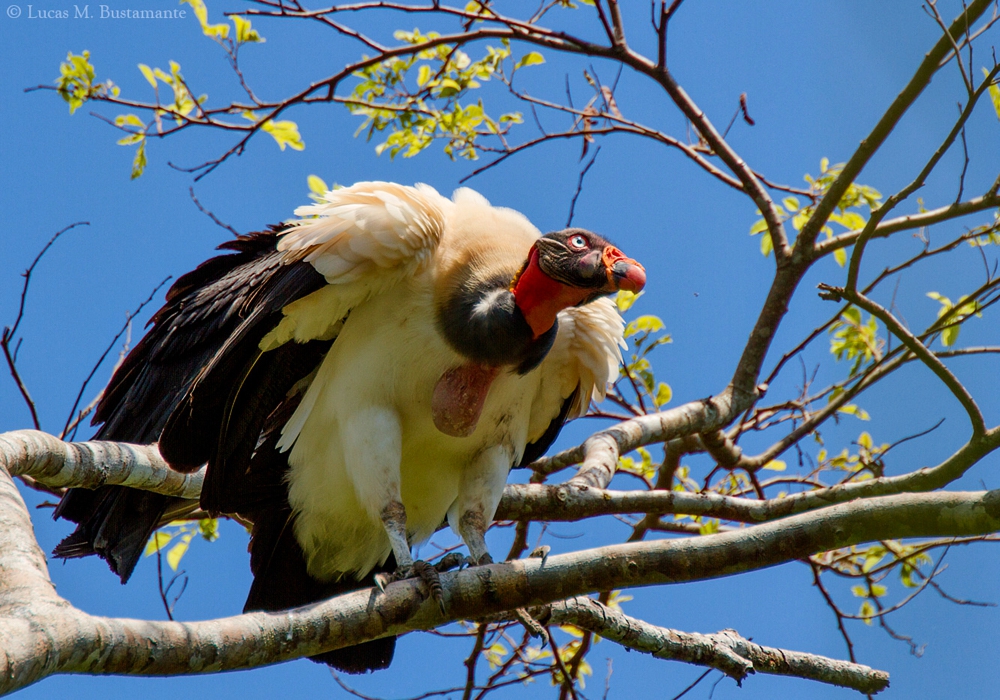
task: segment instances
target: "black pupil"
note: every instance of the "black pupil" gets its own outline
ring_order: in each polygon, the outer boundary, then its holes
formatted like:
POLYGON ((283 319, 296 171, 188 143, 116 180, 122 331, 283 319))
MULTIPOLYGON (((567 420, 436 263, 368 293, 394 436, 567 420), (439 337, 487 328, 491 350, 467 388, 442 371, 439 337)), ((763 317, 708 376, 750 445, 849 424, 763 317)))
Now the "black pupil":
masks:
POLYGON ((579 247, 583 247, 585 244, 585 242, 583 238, 579 236, 572 238, 572 242, 575 246, 579 247))

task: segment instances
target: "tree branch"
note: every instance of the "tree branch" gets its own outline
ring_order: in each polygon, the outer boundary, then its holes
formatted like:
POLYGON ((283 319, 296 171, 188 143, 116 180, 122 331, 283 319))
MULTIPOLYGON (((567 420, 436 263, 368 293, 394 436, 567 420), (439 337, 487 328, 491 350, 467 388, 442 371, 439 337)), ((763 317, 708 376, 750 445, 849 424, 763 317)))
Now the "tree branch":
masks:
POLYGON ((952 51, 952 39, 962 35, 968 27, 978 19, 995 0, 973 0, 953 22, 947 31, 947 36, 942 36, 926 55, 909 82, 894 100, 867 137, 863 139, 827 192, 817 205, 809 219, 803 226, 798 236, 795 254, 796 258, 813 255, 813 244, 835 208, 857 176, 886 139, 909 108, 922 93, 940 67, 941 60, 952 51))
MULTIPOLYGON (((992 429, 977 441, 971 441, 942 463, 901 475, 848 483, 762 500, 715 494, 665 490, 611 491, 572 479, 560 485, 508 484, 495 516, 497 520, 573 521, 600 515, 644 513, 654 515, 679 514, 720 518, 736 522, 759 523, 858 499, 934 490, 950 483, 985 456, 1000 447, 1000 429, 992 429)), ((104 442, 64 443, 53 436, 30 430, 0 434, 0 467, 12 475, 29 476, 48 486, 95 488, 118 484, 183 498, 197 499, 204 472, 183 475, 173 471, 160 457, 156 447, 104 442)))
POLYGON ((738 682, 755 672, 800 677, 853 689, 865 694, 876 694, 889 686, 888 674, 863 665, 810 654, 761 646, 742 637, 735 630, 727 629, 715 634, 693 634, 655 626, 607 607, 590 598, 577 597, 551 605, 551 624, 571 624, 632 649, 664 659, 677 660, 718 669, 738 682))
POLYGON ((280 613, 256 613, 202 622, 157 622, 92 617, 74 609, 56 596, 44 572, 44 561, 31 536, 30 523, 22 500, 6 474, 0 474, 0 515, 6 536, 0 542, 0 559, 6 566, 0 587, 0 647, 6 652, 0 662, 0 692, 10 692, 54 673, 163 675, 226 671, 282 661, 413 630, 434 628, 452 619, 472 619, 603 590, 701 580, 772 566, 820 552, 887 538, 965 536, 1000 531, 1000 492, 909 494, 851 502, 749 528, 692 539, 628 543, 539 559, 529 558, 441 575, 448 613, 447 617, 415 579, 390 584, 383 595, 372 589, 361 590, 317 604, 280 613))
MULTIPOLYGON (((925 212, 895 218, 878 224, 870 238, 883 238, 899 231, 917 229, 970 214, 1000 206, 1000 197, 994 192, 968 201, 949 205, 925 212)), ((843 248, 854 244, 862 234, 863 228, 845 233, 834 238, 817 242, 814 249, 817 256, 821 257, 836 249, 843 248)))
POLYGON ((161 457, 155 445, 146 446, 100 441, 68 443, 46 433, 32 430, 22 430, 0 434, 0 468, 13 476, 27 475, 49 486, 95 488, 105 485, 121 485, 196 500, 200 493, 204 475, 203 471, 186 474, 174 471, 161 457))
POLYGON ((821 283, 820 288, 824 298, 844 299, 871 313, 884 323, 889 330, 945 384, 967 412, 972 425, 974 438, 986 434, 985 422, 981 411, 973 398, 965 387, 947 368, 944 363, 927 348, 919 339, 904 328, 892 314, 878 304, 853 289, 835 288, 821 283))

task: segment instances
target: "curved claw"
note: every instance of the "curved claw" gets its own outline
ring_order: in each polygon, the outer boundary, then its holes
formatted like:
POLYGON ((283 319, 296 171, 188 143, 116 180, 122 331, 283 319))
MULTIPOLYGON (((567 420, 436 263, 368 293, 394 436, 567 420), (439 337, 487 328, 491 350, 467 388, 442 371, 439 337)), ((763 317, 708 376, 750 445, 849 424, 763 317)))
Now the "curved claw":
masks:
POLYGON ((463 563, 467 569, 468 568, 486 565, 495 563, 494 561, 488 552, 482 555, 478 560, 470 555, 463 558, 463 563))
MULTIPOLYGON (((393 573, 384 572, 374 575, 374 584, 383 594, 387 586, 394 582, 412 578, 418 578, 426 584, 432 597, 437 603, 443 615, 447 615, 444 601, 443 588, 440 581, 438 568, 422 560, 415 560, 411 566, 399 567, 393 573)), ((455 558, 450 559, 446 557, 438 566, 454 567, 455 558)))
POLYGON ((375 585, 381 593, 384 593, 387 585, 395 580, 392 574, 385 572, 375 574, 374 579, 375 585))
POLYGON ((451 552, 440 559, 433 567, 440 573, 446 572, 462 566, 465 562, 466 558, 457 552, 451 552))
POLYGON ((447 614, 444 601, 443 588, 441 584, 438 569, 428 563, 421 560, 416 560, 412 568, 413 572, 427 585, 431 596, 438 603, 439 609, 443 616, 447 614))

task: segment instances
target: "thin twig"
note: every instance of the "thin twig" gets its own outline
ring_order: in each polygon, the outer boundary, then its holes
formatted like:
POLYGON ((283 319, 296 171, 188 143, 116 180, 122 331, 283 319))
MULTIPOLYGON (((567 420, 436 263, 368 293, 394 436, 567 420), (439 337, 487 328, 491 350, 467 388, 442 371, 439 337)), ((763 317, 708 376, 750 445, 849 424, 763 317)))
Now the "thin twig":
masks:
POLYGON ((130 329, 132 321, 142 310, 147 304, 151 302, 157 293, 172 277, 168 275, 159 283, 153 289, 145 300, 141 302, 134 311, 126 313, 126 321, 93 366, 80 388, 72 406, 60 436, 62 438, 72 439, 73 436, 69 435, 70 430, 78 424, 82 416, 78 416, 74 426, 74 417, 84 392, 100 366, 121 337, 130 329))
POLYGON ((199 210, 206 215, 217 225, 227 230, 235 236, 241 235, 231 226, 219 220, 213 212, 205 208, 196 197, 193 186, 189 186, 189 193, 190 197, 199 210))
POLYGON ((13 326, 5 327, 0 338, 0 347, 3 351, 8 367, 9 372, 29 410, 33 425, 36 429, 41 430, 40 422, 35 404, 16 366, 17 347, 11 352, 10 344, 14 339, 20 324, 24 317, 26 300, 33 271, 42 258, 55 242, 66 232, 80 225, 90 226, 89 222, 81 221, 69 225, 55 233, 43 247, 22 275, 24 279, 17 313, 13 326))

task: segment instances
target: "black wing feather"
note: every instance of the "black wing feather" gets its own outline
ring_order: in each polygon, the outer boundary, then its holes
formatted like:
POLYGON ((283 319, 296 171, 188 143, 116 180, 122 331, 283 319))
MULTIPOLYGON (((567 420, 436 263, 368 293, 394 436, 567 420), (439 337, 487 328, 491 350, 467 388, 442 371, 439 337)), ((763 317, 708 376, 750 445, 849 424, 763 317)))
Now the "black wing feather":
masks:
MULTIPOLYGON (((326 583, 309 576, 301 548, 294 536, 285 480, 288 457, 275 449, 282 428, 299 402, 306 379, 326 354, 333 340, 289 344, 262 354, 259 342, 280 320, 282 307, 322 287, 326 281, 307 263, 284 264, 276 251, 274 230, 239 238, 219 247, 235 253, 214 258, 178 279, 151 323, 153 327, 115 373, 95 414, 100 439, 145 443, 159 441, 160 452, 173 467, 189 471, 209 462, 200 502, 207 512, 238 513, 253 523, 250 551, 254 581, 244 610, 280 610, 303 605, 372 584, 375 573, 396 569, 392 557, 361 581, 348 577, 326 583)), ((187 501, 121 487, 105 487, 96 490, 70 489, 55 513, 80 524, 56 549, 55 556, 66 558, 98 553, 125 582, 129 578, 151 534, 164 518, 190 505, 187 501)), ((394 653, 394 636, 312 657, 349 673, 360 673, 388 667, 394 653)))
POLYGON ((580 390, 578 385, 573 393, 564 401, 557 417, 551 421, 546 430, 540 438, 526 446, 521 461, 513 468, 524 468, 544 455, 555 441, 566 421, 566 417, 580 390))
MULTIPOLYGON (((177 280, 168 292, 165 305, 153 316, 151 329, 115 373, 95 411, 94 423, 102 423, 94 439, 150 444, 156 441, 169 418, 190 390, 194 380, 243 326, 243 336, 256 352, 256 338, 276 323, 282 306, 321 287, 326 281, 306 263, 284 264, 275 249, 276 229, 240 237, 219 247, 234 253, 215 257, 177 280), (268 328, 252 333, 246 326, 254 324, 268 328)), ((128 580, 151 533, 166 512, 180 507, 180 499, 113 486, 91 490, 70 488, 53 514, 79 524, 78 529, 55 548, 54 555, 61 558, 100 554, 124 582, 128 580)))
POLYGON ((289 343, 272 351, 260 354, 248 369, 244 378, 231 391, 223 416, 201 494, 201 505, 206 511, 221 513, 244 513, 280 502, 287 503, 286 487, 283 480, 288 456, 277 452, 276 445, 280 430, 290 417, 300 398, 299 394, 288 400, 289 390, 319 365, 333 341, 312 341, 305 344, 289 343))

